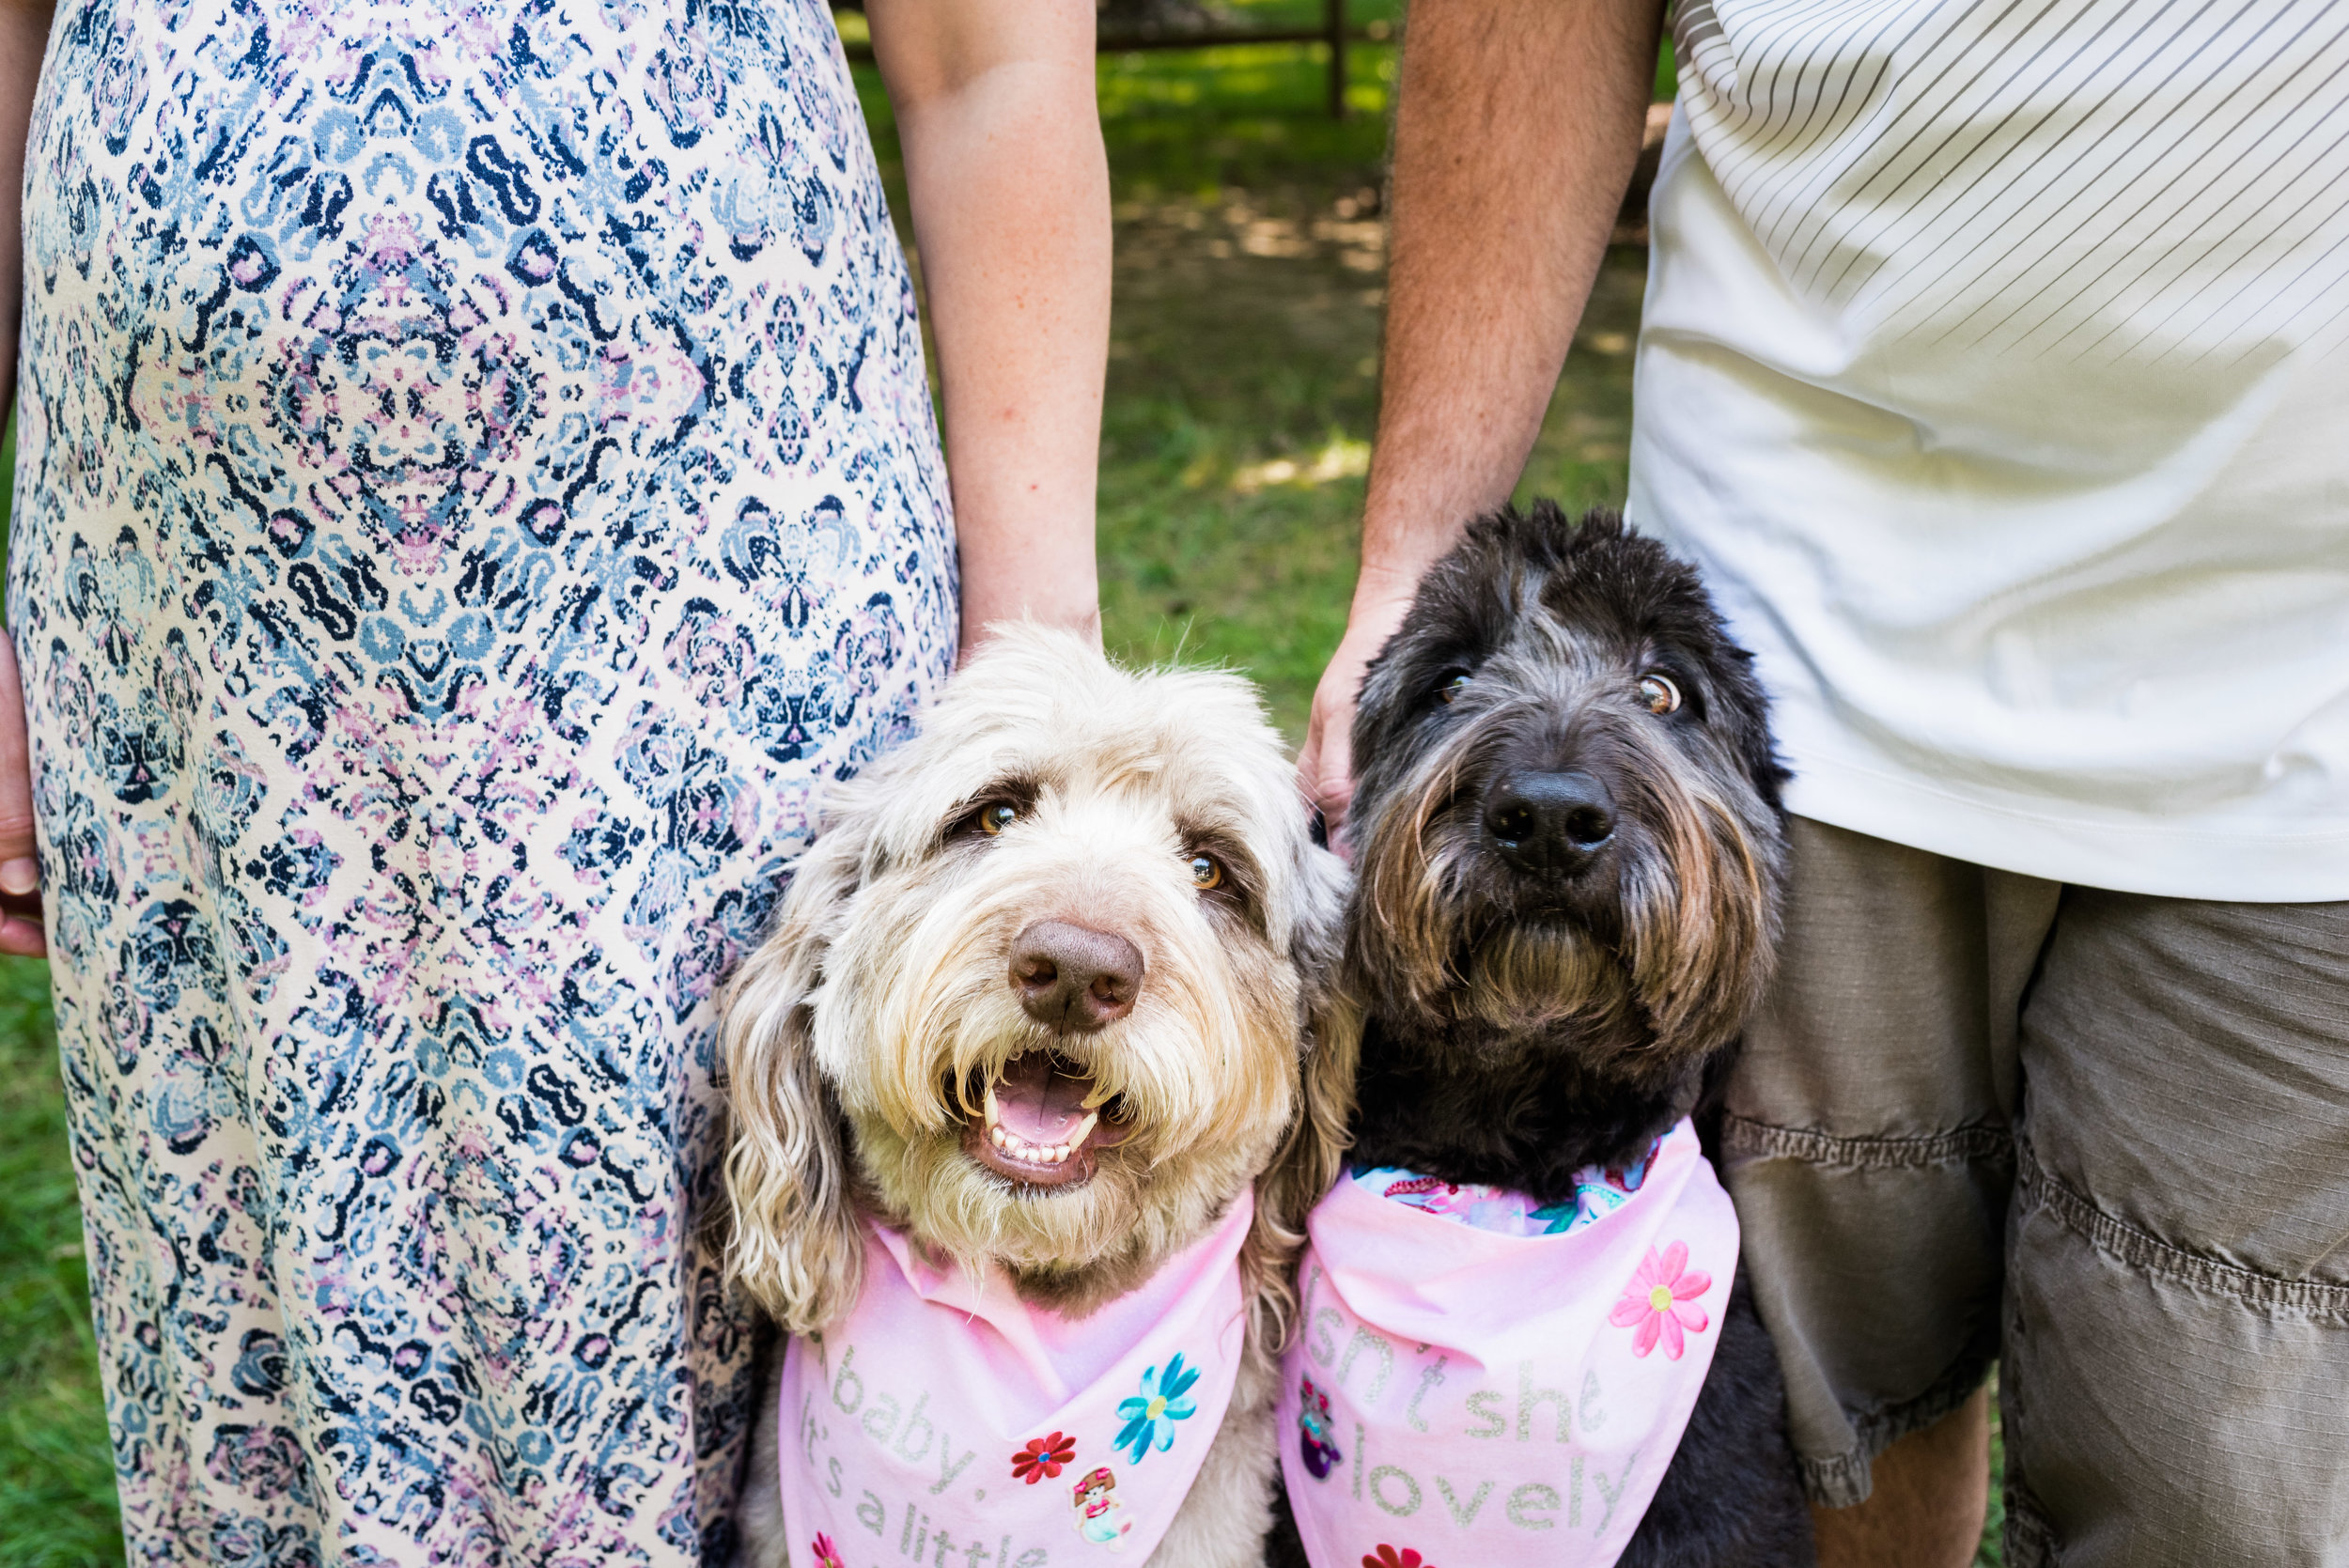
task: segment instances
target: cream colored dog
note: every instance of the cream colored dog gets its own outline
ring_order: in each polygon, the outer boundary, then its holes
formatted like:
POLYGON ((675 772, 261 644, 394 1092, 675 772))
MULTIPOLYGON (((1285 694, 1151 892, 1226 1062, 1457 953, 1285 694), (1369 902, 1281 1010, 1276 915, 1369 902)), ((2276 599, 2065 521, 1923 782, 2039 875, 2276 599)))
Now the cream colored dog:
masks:
MULTIPOLYGON (((1345 893, 1343 866, 1311 841, 1292 767, 1243 679, 1204 670, 1119 671, 1077 638, 1025 628, 1004 633, 961 671, 926 715, 922 733, 827 801, 823 832, 801 864, 775 931, 731 984, 723 1040, 734 1105, 731 1262, 738 1281, 791 1333, 818 1333, 853 1305, 862 1283, 865 1216, 896 1229, 932 1255, 1007 1270, 1023 1299, 1081 1317, 1131 1288, 1207 1230, 1252 1182, 1259 1205, 1242 1257, 1252 1340, 1225 1421, 1153 1563, 1208 1568, 1258 1562, 1276 1471, 1273 1354, 1293 1309, 1287 1268, 1308 1208, 1336 1175, 1353 1070, 1353 1029, 1327 987, 1345 893)), ((741 1515, 754 1563, 785 1562, 771 1385, 741 1515)))

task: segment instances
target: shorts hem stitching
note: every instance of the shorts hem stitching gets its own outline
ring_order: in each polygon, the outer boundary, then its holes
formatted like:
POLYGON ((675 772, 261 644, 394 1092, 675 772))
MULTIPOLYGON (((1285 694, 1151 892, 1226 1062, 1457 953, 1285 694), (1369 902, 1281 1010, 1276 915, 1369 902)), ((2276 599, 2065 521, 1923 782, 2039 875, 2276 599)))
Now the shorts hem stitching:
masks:
POLYGON ((1801 1480, 1810 1500, 1825 1507, 1843 1508, 1864 1502, 1872 1491, 1872 1460, 1902 1437, 1932 1426, 1963 1406, 1985 1382, 1996 1348, 1976 1345, 1923 1393, 1900 1405, 1865 1412, 1845 1411, 1859 1441, 1854 1449, 1824 1457, 1798 1456, 1801 1480))
POLYGON ((2180 1249, 2103 1210, 2090 1198, 2046 1170, 2025 1143, 2017 1143, 2016 1212, 2041 1207, 2065 1227, 2122 1265, 2228 1296, 2243 1305, 2261 1309, 2300 1312, 2349 1324, 2349 1286, 2271 1276, 2180 1249))
POLYGON ((1850 1508, 1865 1501, 1871 1490, 1870 1462, 1862 1453, 1854 1451, 1824 1458, 1799 1457, 1799 1478, 1808 1500, 1821 1507, 1850 1508))
POLYGON ((1974 1161, 2011 1162, 2015 1143, 2006 1127, 1979 1123, 1937 1135, 1844 1137, 1812 1128, 1785 1128, 1724 1112, 1720 1121, 1723 1156, 1745 1159, 1790 1158, 1818 1167, 1852 1170, 1923 1169, 1974 1161))

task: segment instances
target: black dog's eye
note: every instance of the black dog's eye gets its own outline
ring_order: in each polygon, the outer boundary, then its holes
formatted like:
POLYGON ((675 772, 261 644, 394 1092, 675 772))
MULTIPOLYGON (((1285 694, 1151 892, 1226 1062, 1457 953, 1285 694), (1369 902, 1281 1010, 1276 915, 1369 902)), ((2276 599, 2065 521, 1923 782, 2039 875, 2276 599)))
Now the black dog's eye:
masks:
POLYGON ((1454 703, 1471 684, 1471 675, 1466 671, 1455 671, 1443 679, 1439 684, 1437 694, 1439 701, 1447 705, 1454 703))
POLYGON ((1202 892, 1219 888, 1225 880, 1225 873, 1220 862, 1212 856, 1203 853, 1194 856, 1189 863, 1193 885, 1202 892))
POLYGON ((1682 695, 1676 684, 1662 674, 1652 672, 1642 677, 1639 685, 1641 698, 1651 712, 1657 715, 1667 715, 1678 709, 1682 704, 1682 695))
POLYGON ((1019 808, 1012 803, 1000 801, 984 806, 977 815, 977 822, 982 831, 988 836, 998 835, 1020 815, 1019 808))

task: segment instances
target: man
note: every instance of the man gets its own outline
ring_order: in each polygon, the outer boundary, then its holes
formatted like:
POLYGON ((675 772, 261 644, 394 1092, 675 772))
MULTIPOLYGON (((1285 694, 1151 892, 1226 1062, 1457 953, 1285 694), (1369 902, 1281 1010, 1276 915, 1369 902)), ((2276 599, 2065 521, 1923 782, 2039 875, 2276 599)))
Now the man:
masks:
MULTIPOLYGON (((2012 1564, 2349 1563, 2349 10, 2317 0, 1683 0, 1674 25, 1682 94, 1651 203, 1652 269, 1635 385, 1630 516, 1702 563, 1739 637, 1757 651, 1791 767, 1793 872, 1780 980, 1728 1097, 1723 1143, 1759 1303, 1780 1348, 1825 1563, 1966 1564, 1983 1516, 1987 1371, 2000 1361, 2012 1564)), ((1660 0, 1418 0, 1407 31, 1394 142, 1392 261, 1381 418, 1353 617, 1319 690, 1302 769, 1327 813, 1343 816, 1353 691, 1430 560, 1512 489, 1537 430, 1639 147, 1660 0)))

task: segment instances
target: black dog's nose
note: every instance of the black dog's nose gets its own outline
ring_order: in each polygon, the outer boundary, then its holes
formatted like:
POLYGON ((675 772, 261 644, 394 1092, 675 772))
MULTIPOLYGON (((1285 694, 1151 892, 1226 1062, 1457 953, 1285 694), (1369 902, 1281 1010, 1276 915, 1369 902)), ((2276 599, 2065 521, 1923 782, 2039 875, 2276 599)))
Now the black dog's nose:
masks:
POLYGON ((1068 922, 1047 920, 1029 924, 1013 943, 1008 974, 1025 1011, 1039 1022, 1065 1032, 1090 1032, 1130 1013, 1145 969, 1139 950, 1122 937, 1068 922))
POLYGON ((1483 822, 1506 860, 1524 870, 1540 873, 1570 873, 1578 870, 1612 837, 1615 824, 1613 802, 1603 784, 1587 772, 1514 772, 1498 780, 1487 794, 1483 822))

